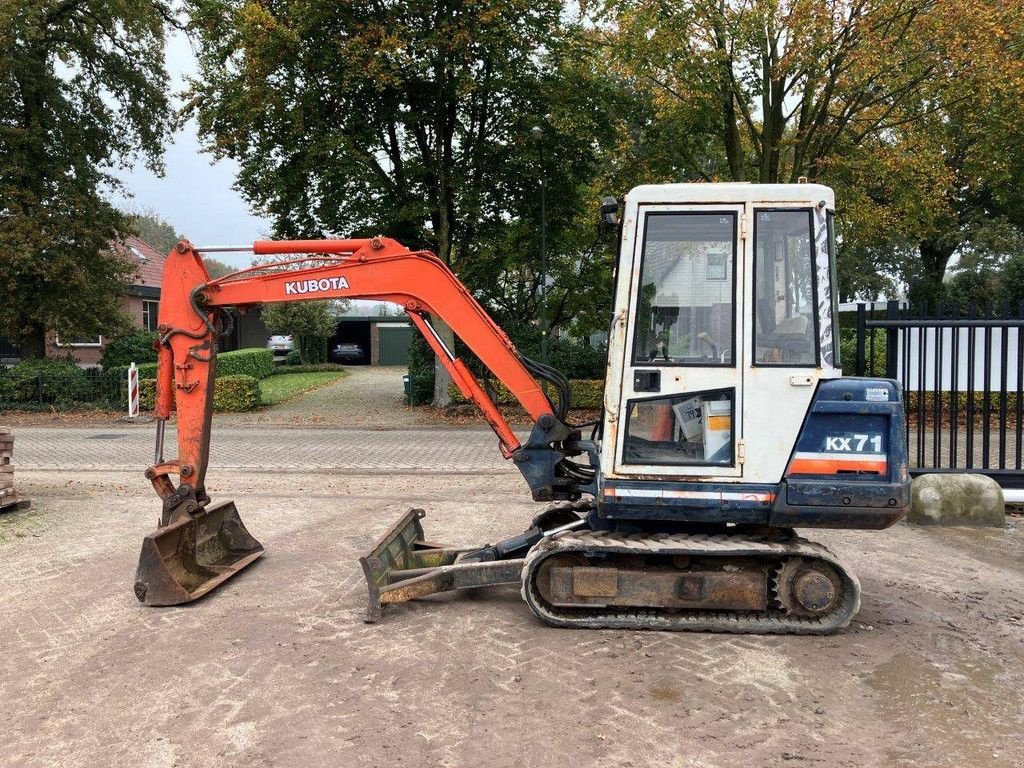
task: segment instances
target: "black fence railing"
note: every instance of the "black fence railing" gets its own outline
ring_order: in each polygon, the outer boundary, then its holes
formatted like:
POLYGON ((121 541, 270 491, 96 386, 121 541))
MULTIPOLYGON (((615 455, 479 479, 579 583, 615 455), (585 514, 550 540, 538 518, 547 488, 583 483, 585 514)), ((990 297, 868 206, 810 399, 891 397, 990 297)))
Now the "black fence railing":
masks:
POLYGON ((25 373, 14 371, 0 371, 0 409, 31 409, 88 407, 118 409, 127 403, 126 379, 124 375, 84 371, 79 374, 25 373))
POLYGON ((952 308, 913 307, 894 301, 878 305, 858 304, 856 330, 856 374, 896 378, 903 386, 907 408, 907 429, 911 474, 950 471, 975 471, 989 475, 1006 487, 1024 487, 1022 444, 1024 433, 1024 304, 1013 308, 1009 304, 952 308))

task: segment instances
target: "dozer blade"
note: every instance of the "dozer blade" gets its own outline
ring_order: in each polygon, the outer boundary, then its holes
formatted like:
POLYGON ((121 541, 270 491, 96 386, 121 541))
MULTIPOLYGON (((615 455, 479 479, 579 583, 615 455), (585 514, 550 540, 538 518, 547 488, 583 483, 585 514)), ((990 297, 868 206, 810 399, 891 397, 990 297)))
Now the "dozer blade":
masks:
POLYGON ((478 562, 460 562, 460 555, 479 552, 481 548, 449 548, 426 541, 420 520, 427 514, 421 509, 412 509, 400 518, 388 533, 360 560, 368 586, 368 608, 365 621, 372 623, 381 619, 385 604, 403 602, 436 593, 460 589, 519 583, 524 560, 520 558, 478 562))
POLYGON ((146 536, 143 543, 136 575, 134 591, 140 601, 149 606, 167 606, 190 602, 206 594, 259 558, 264 552, 264 547, 246 530, 233 501, 224 501, 201 510, 193 516, 186 516, 146 536))

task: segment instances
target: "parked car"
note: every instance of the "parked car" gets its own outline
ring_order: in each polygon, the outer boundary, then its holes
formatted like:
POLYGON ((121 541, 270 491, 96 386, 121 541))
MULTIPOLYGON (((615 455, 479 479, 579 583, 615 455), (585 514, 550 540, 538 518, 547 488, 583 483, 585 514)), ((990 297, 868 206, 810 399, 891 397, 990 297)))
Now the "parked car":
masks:
POLYGON ((293 336, 289 335, 272 335, 267 338, 266 348, 271 351, 274 357, 283 357, 293 350, 294 346, 293 336))
POLYGON ((342 364, 360 364, 365 362, 365 356, 362 348, 359 344, 353 343, 340 343, 333 346, 329 353, 329 358, 330 362, 342 364))

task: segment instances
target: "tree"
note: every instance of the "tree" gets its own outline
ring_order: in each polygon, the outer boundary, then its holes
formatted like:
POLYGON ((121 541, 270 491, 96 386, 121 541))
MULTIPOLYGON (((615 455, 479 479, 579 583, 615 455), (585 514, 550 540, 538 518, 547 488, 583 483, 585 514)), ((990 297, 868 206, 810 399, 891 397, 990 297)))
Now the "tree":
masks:
MULTIPOLYGON (((595 127, 607 122, 606 114, 591 107, 582 87, 593 74, 580 65, 570 78, 562 77, 564 62, 583 61, 580 30, 565 21, 563 4, 555 0, 506 0, 469 4, 456 0, 354 1, 283 0, 272 5, 241 0, 193 0, 191 23, 200 40, 200 76, 193 84, 191 106, 214 154, 234 157, 241 165, 239 187, 251 204, 270 213, 281 237, 388 233, 411 247, 431 248, 470 285, 487 286, 487 298, 509 296, 498 287, 527 276, 534 297, 538 287, 537 176, 543 173, 552 208, 549 222, 553 256, 559 242, 558 228, 570 222, 582 183, 593 175, 595 127), (540 168, 538 146, 530 131, 540 124, 544 130, 545 164, 540 168)), ((437 401, 447 401, 447 374, 437 376, 437 401)))
POLYGON ((162 254, 168 254, 183 237, 177 233, 176 229, 161 216, 152 210, 145 210, 139 213, 129 214, 132 228, 138 237, 162 254))
POLYGON ((119 234, 130 230, 129 222, 102 197, 103 189, 118 186, 110 171, 116 166, 130 164, 140 153, 150 167, 158 170, 162 144, 169 131, 167 77, 163 64, 164 30, 170 18, 169 4, 158 0, 113 3, 97 0, 32 1, 0 3, 0 248, 0 281, 6 298, 0 304, 0 332, 21 343, 26 354, 44 356, 46 331, 73 336, 109 332, 126 320, 119 308, 119 296, 134 277, 135 264, 108 246, 119 234))
POLYGON ((602 14, 609 60, 619 74, 647 95, 650 105, 628 137, 649 161, 623 166, 623 173, 666 179, 795 182, 802 176, 832 184, 843 202, 847 223, 841 231, 840 271, 844 296, 869 293, 916 270, 928 292, 936 292, 950 256, 962 243, 970 221, 993 197, 982 192, 990 180, 1006 178, 1005 163, 983 169, 986 146, 1015 153, 1020 115, 1022 12, 1019 4, 990 0, 782 0, 691 0, 670 4, 654 0, 607 3, 602 14))
POLYGON ((261 309, 261 316, 268 329, 274 334, 291 335, 298 346, 302 364, 326 362, 326 340, 334 335, 337 324, 337 319, 335 303, 329 300, 270 304, 261 309))

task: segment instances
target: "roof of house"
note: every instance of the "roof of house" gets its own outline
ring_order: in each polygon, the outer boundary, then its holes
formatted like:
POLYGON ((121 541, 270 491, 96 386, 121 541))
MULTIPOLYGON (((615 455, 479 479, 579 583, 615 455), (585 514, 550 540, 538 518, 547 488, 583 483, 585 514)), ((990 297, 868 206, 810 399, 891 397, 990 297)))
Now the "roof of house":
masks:
POLYGON ((144 241, 136 237, 129 236, 122 239, 120 243, 115 244, 115 248, 132 256, 138 262, 137 277, 134 283, 136 287, 160 289, 163 270, 166 257, 144 241))

